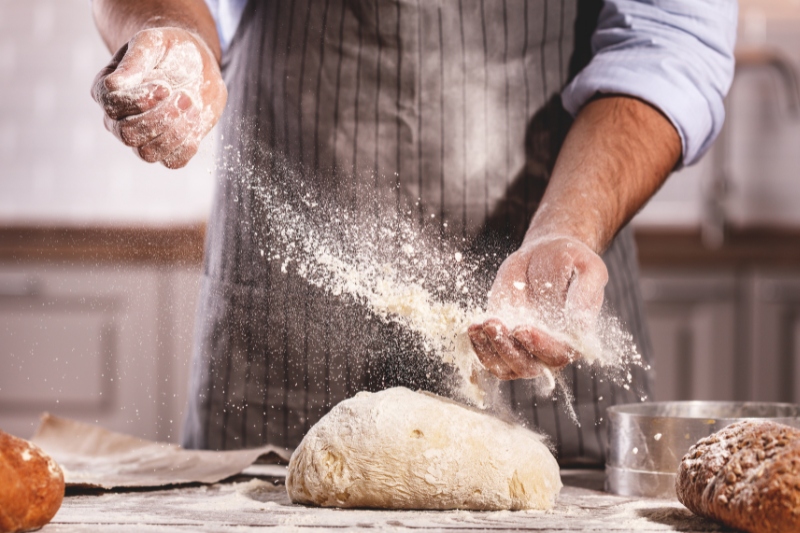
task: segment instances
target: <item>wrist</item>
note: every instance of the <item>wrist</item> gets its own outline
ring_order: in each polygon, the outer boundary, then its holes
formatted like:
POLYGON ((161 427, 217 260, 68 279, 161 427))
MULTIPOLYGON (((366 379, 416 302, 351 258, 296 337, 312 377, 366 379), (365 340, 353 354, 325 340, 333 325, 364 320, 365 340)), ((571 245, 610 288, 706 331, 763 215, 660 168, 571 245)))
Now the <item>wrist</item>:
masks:
POLYGON ((539 242, 561 238, 576 241, 587 247, 599 256, 607 245, 609 241, 598 228, 600 224, 589 221, 582 216, 574 216, 570 214, 560 213, 551 214, 547 212, 546 206, 541 207, 545 207, 535 215, 523 239, 522 247, 539 242))
POLYGON ((221 50, 218 45, 218 41, 216 47, 212 46, 213 43, 209 43, 199 32, 187 29, 186 30, 196 43, 202 54, 206 54, 218 72, 220 71, 221 59, 221 50))
POLYGON ((185 33, 195 44, 202 55, 206 56, 219 67, 221 60, 221 50, 218 45, 216 34, 213 35, 214 41, 210 41, 200 30, 195 27, 186 24, 180 20, 175 20, 162 16, 153 16, 144 21, 139 31, 154 30, 159 30, 167 32, 173 32, 185 33))

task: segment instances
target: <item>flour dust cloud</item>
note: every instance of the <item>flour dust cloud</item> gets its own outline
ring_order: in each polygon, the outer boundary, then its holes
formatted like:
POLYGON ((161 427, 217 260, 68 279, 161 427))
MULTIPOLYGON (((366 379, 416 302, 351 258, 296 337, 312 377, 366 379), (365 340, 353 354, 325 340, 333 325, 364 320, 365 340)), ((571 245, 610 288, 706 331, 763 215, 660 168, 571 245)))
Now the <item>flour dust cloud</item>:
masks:
MULTIPOLYGON (((499 409, 499 381, 485 371, 472 348, 467 333, 468 325, 488 319, 485 307, 494 270, 486 268, 487 257, 471 252, 466 239, 454 237, 446 231, 446 223, 433 216, 421 217, 418 203, 392 205, 390 209, 375 209, 381 200, 371 190, 356 190, 356 203, 337 201, 335 192, 317 190, 312 178, 271 155, 266 156, 266 165, 258 169, 243 167, 237 154, 227 153, 224 159, 239 167, 232 169, 259 204, 257 212, 264 219, 248 227, 262 245, 258 259, 279 265, 281 274, 294 273, 311 285, 363 307, 369 315, 413 337, 428 356, 455 370, 450 392, 463 401, 479 407, 499 409)), ((641 359, 631 336, 614 317, 604 312, 594 332, 570 340, 585 356, 584 364, 593 364, 611 379, 629 389, 632 380, 630 365, 641 365, 641 359)), ((547 370, 533 385, 540 395, 560 394, 566 409, 571 410, 569 392, 564 388, 557 372, 547 370)), ((510 311, 500 317, 508 324, 531 323, 564 339, 559 324, 548 323, 547 314, 537 317, 521 316, 510 311)))

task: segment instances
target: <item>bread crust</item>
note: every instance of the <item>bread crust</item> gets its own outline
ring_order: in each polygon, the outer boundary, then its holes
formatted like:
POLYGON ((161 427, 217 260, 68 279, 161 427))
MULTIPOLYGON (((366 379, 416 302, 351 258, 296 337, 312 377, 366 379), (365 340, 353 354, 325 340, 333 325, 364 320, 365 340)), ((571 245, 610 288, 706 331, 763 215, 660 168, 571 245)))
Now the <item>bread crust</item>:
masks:
POLYGON ((731 425, 695 444, 683 458, 678 470, 676 489, 679 501, 696 514, 719 521, 729 526, 752 533, 772 533, 800 531, 800 430, 773 422, 748 420, 731 425))
POLYGON ((0 431, 0 533, 13 533, 41 528, 51 520, 60 507, 64 496, 65 483, 62 470, 55 461, 36 446, 29 442, 0 431))

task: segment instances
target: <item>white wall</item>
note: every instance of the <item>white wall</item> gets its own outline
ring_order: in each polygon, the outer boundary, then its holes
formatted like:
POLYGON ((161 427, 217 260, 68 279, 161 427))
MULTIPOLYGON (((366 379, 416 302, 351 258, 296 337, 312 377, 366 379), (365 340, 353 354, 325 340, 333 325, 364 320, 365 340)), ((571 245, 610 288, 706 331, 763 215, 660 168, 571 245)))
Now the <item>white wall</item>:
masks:
MULTIPOLYGON (((728 221, 739 226, 751 224, 786 226, 800 225, 800 175, 800 117, 788 113, 787 94, 776 73, 766 68, 742 70, 738 73, 728 100, 729 118, 726 126, 729 137, 728 152, 731 156, 727 163, 732 186, 726 203, 728 221)), ((779 51, 791 64, 800 77, 800 0, 741 0, 738 45, 744 47, 764 47, 779 51)), ((635 220, 639 226, 697 226, 701 220, 703 209, 703 195, 709 184, 713 171, 713 154, 708 154, 699 164, 676 173, 635 220)))
POLYGON ((143 162, 104 129, 100 107, 90 98, 91 82, 98 71, 111 58, 93 25, 89 0, 0 0, 0 223, 19 223, 151 225, 191 223, 206 219, 213 192, 213 141, 206 138, 201 152, 187 168, 175 172, 143 162))
MULTIPOLYGON (((742 70, 730 99, 731 112, 732 152, 731 166, 734 185, 730 208, 733 221, 739 224, 761 224, 800 225, 800 108, 791 115, 787 92, 778 75, 773 71, 763 68, 742 70)), ((751 18, 752 35, 749 40, 779 50, 792 62, 797 78, 800 83, 800 3, 794 2, 797 8, 793 11, 760 20, 764 13, 752 8, 743 15, 751 18)))

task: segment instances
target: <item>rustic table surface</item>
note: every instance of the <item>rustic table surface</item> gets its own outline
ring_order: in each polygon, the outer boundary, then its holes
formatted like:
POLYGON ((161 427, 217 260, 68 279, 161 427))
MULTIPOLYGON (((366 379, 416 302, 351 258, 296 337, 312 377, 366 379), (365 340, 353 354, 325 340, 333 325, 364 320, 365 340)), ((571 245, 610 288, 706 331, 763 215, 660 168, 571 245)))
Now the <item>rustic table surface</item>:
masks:
POLYGON ((561 475, 565 485, 553 510, 516 512, 347 510, 314 508, 291 504, 281 478, 241 476, 211 486, 199 485, 153 490, 135 490, 104 492, 71 491, 53 521, 43 529, 43 533, 72 532, 187 532, 191 531, 250 532, 260 530, 336 529, 341 530, 380 529, 433 531, 504 530, 576 532, 599 531, 678 531, 687 532, 730 531, 710 521, 696 517, 676 501, 645 499, 615 496, 603 492, 603 471, 564 470, 561 475))

